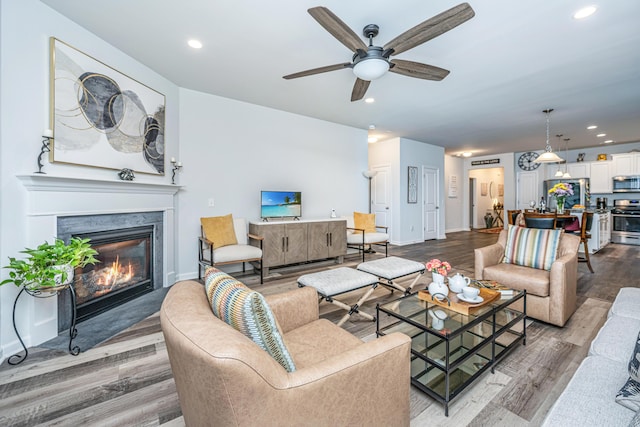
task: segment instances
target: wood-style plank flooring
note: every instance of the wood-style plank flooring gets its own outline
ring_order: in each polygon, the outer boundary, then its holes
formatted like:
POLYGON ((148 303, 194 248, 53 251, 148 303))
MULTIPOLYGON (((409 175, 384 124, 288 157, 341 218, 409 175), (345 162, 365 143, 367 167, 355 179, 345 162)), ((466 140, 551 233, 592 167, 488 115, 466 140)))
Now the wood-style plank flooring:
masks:
MULTIPOLYGON (((0 367, 0 425, 21 426, 56 425, 142 426, 153 425, 184 426, 157 313, 98 346, 75 357, 64 352, 32 347, 28 359, 20 366, 9 366, 5 360, 0 367)), ((494 374, 487 372, 450 405, 449 417, 445 417, 442 406, 416 389, 411 392, 411 418, 413 426, 538 426, 586 354, 590 342, 605 319, 607 311, 619 289, 624 286, 640 286, 640 247, 611 244, 591 258, 595 273, 591 274, 584 263, 579 263, 578 296, 579 307, 565 327, 561 328, 534 321, 528 326, 527 345, 518 348, 497 366, 494 374)), ((493 243, 498 235, 473 232, 450 233, 447 239, 400 247, 391 247, 390 254, 424 262, 434 257, 449 261, 456 271, 473 276, 473 248, 493 243)), ((334 263, 329 261, 301 266, 274 269, 263 285, 258 285, 255 275, 242 278, 248 285, 268 294, 296 288, 296 278, 302 274, 334 267, 334 263)), ((374 339, 375 324, 355 315, 345 325, 346 329, 362 339, 374 339)), ((376 300, 368 302, 362 310, 375 315, 375 303, 398 298, 381 287, 375 292, 376 300)), ((320 315, 336 322, 344 314, 323 301, 320 315)), ((356 255, 345 259, 345 265, 354 266, 360 261, 356 255)), ((369 259, 382 255, 368 255, 369 259)))

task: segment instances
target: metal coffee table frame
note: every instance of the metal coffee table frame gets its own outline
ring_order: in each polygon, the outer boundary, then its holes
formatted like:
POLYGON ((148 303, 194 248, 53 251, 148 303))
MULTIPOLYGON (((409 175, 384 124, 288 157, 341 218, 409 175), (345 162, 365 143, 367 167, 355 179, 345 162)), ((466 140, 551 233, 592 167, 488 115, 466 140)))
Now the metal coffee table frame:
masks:
POLYGON ((514 291, 514 296, 502 298, 477 309, 475 313, 464 315, 430 302, 419 299, 417 293, 405 296, 393 302, 377 305, 377 337, 399 330, 412 338, 411 361, 411 381, 413 385, 444 405, 445 416, 448 416, 449 403, 489 368, 493 374, 496 364, 521 343, 526 345, 526 291, 514 291), (441 330, 434 329, 429 311, 440 310, 448 316, 441 330), (380 317, 383 313, 399 320, 381 328, 380 317), (523 311, 516 310, 513 305, 522 299, 523 311), (513 329, 518 322, 522 322, 522 332, 513 329))

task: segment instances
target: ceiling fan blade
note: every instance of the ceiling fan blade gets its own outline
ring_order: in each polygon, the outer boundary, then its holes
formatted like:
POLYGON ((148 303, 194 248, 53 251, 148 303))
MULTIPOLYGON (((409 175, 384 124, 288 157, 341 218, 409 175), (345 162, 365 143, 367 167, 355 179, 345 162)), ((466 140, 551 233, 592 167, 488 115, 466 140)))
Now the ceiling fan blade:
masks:
POLYGON ((434 66, 416 62, 397 59, 390 61, 394 65, 389 71, 406 76, 428 80, 439 81, 445 78, 451 71, 434 66))
POLYGON ((452 29, 470 19, 476 14, 468 3, 462 3, 423 22, 403 33, 389 42, 384 46, 384 50, 393 49, 393 56, 417 46, 442 34, 452 29))
POLYGON ((352 91, 351 100, 352 102, 357 101, 363 98, 371 82, 357 78, 352 91))
POLYGON ((349 49, 354 52, 358 49, 367 50, 367 46, 359 36, 355 33, 339 18, 328 9, 325 7, 316 7, 308 9, 309 14, 324 28, 339 41, 349 49))
POLYGON ((346 62, 348 63, 344 63, 326 66, 294 73, 289 75, 283 76, 284 79, 291 79, 308 76, 316 74, 338 70, 346 68, 350 68, 353 64, 346 62))

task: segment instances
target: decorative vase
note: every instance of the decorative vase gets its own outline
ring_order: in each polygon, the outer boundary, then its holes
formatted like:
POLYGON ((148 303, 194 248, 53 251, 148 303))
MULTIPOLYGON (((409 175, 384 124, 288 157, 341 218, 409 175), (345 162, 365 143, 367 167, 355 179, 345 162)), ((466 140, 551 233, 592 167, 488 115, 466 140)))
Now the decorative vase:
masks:
POLYGON ((438 273, 434 272, 432 272, 432 281, 435 282, 433 283, 444 284, 444 276, 438 273))
POLYGON ((558 214, 562 214, 564 213, 564 209, 565 199, 563 198, 557 198, 557 212, 558 214))

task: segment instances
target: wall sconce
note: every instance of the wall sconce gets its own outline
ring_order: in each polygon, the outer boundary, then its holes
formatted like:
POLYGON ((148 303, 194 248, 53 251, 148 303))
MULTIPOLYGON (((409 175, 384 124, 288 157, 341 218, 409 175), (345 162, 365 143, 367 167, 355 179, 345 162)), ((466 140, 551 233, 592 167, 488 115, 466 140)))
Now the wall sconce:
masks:
POLYGON ((47 173, 42 171, 43 165, 42 161, 42 157, 45 152, 50 152, 50 143, 53 138, 53 131, 50 129, 45 129, 42 134, 42 138, 43 137, 41 150, 37 159, 38 171, 34 173, 46 174, 47 173))
POLYGON ((176 172, 182 168, 182 162, 178 161, 173 157, 171 159, 172 166, 173 164, 172 175, 172 184, 176 185, 175 184, 175 182, 176 172))

